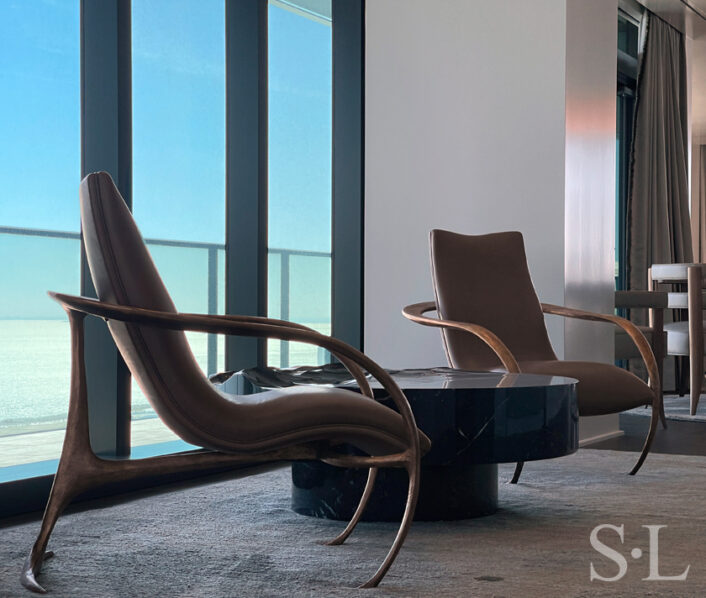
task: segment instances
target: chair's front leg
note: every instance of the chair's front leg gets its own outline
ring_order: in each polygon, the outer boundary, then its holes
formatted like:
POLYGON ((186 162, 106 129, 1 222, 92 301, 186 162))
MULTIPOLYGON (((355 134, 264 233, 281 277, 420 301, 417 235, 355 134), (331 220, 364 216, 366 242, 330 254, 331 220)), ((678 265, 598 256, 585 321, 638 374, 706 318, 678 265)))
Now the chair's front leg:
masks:
POLYGON ((362 588, 370 588, 377 587, 386 574, 396 558, 408 533, 413 521, 415 509, 419 494, 420 482, 420 458, 418 446, 415 453, 415 449, 411 449, 410 459, 406 466, 409 478, 408 495, 404 513, 399 530, 393 543, 385 559, 377 571, 367 582, 360 586, 362 588))
POLYGON ((55 477, 43 518, 39 534, 31 550, 24 563, 20 580, 23 586, 35 592, 46 593, 45 589, 37 582, 36 577, 40 573, 43 561, 52 556, 53 552, 46 550, 49 539, 58 518, 74 497, 86 489, 86 478, 90 477, 92 467, 83 467, 73 459, 68 458, 63 454, 55 477))
POLYGON ((702 271, 700 265, 688 267, 688 308, 689 330, 690 376, 690 412, 692 416, 696 414, 704 377, 704 368, 703 364, 704 356, 703 302, 702 295, 703 291, 702 284, 702 271))
POLYGON ((84 356, 83 318, 85 314, 73 311, 68 311, 71 332, 72 352, 71 385, 69 409, 66 432, 60 461, 43 518, 40 531, 31 551, 24 563, 20 580, 23 586, 38 593, 47 592, 36 580, 45 559, 54 554, 46 551, 48 541, 57 519, 75 496, 90 486, 91 474, 99 468, 98 461, 90 446, 84 356))

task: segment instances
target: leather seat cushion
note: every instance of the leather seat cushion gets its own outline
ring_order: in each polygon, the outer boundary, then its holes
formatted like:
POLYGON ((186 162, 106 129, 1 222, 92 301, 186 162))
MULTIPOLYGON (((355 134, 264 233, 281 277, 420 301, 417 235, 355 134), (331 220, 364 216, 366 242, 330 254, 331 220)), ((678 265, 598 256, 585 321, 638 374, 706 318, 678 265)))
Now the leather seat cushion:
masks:
MULTIPOLYGON (((400 414, 377 401, 350 390, 327 387, 305 386, 296 386, 248 395, 231 395, 219 392, 227 401, 224 411, 233 410, 232 417, 211 420, 212 429, 220 440, 215 442, 210 448, 229 452, 234 450, 246 452, 270 450, 311 441, 328 440, 334 443, 348 442, 371 454, 388 454, 403 450, 410 445, 406 439, 407 431, 400 414), (249 425, 244 426, 242 421, 247 421, 249 425), (230 435, 228 428, 233 428, 230 435)), ((427 453, 432 443, 423 432, 418 431, 422 452, 427 453)))
MULTIPOLYGON (((690 354, 689 343, 689 321, 681 321, 679 322, 672 322, 664 324, 664 328, 667 333, 667 353, 670 355, 681 355, 685 356, 690 354)), ((706 321, 703 322, 704 329, 706 332, 706 321)))
POLYGON ((641 380, 632 373, 612 365, 594 362, 572 361, 558 361, 536 361, 520 362, 519 365, 523 373, 529 373, 570 377, 578 380, 577 391, 579 414, 583 416, 600 415, 619 412, 643 405, 652 404, 654 397, 652 390, 641 380))

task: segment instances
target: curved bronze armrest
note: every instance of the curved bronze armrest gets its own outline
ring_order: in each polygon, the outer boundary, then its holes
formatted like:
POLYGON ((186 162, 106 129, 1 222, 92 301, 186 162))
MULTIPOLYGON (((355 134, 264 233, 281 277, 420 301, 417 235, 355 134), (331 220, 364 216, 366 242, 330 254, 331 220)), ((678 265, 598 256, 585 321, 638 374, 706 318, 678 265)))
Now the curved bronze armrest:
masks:
POLYGON ((410 320, 422 325, 459 330, 471 333, 486 343, 499 358, 508 373, 520 373, 521 371, 515 358, 511 352, 498 336, 483 326, 465 322, 460 322, 427 317, 422 314, 437 310, 435 302, 423 302, 406 306, 402 311, 403 315, 410 320))
POLYGON ((419 437, 415 419, 405 395, 387 372, 370 358, 344 342, 321 334, 305 327, 280 320, 270 320, 266 318, 246 316, 223 316, 165 312, 135 307, 117 305, 86 298, 58 293, 51 292, 47 293, 68 311, 77 311, 103 318, 173 330, 192 331, 220 334, 230 334, 251 337, 262 337, 301 342, 320 346, 366 370, 379 381, 398 409, 408 430, 413 454, 419 454, 419 437))
POLYGON ((637 347, 647 368, 650 382, 650 386, 659 396, 659 392, 661 382, 657 362, 651 347, 644 335, 637 326, 624 318, 610 314, 602 314, 571 308, 542 303, 542 309, 544 313, 592 321, 607 322, 615 324, 624 330, 630 337, 637 347))

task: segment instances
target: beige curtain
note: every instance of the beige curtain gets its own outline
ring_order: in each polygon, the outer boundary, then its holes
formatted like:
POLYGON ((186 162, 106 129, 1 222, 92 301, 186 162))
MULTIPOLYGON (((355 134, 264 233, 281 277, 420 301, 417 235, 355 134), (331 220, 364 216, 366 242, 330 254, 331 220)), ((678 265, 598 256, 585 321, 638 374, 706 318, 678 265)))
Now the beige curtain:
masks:
POLYGON ((628 200, 627 218, 628 240, 628 283, 630 289, 646 289, 648 267, 654 263, 692 262, 692 249, 688 189, 686 71, 684 40, 682 34, 651 13, 648 18, 648 28, 638 82, 637 99, 632 157, 631 191, 628 200))
POLYGON ((706 262, 706 145, 701 145, 694 149, 692 176, 692 230, 694 259, 699 262, 706 262))

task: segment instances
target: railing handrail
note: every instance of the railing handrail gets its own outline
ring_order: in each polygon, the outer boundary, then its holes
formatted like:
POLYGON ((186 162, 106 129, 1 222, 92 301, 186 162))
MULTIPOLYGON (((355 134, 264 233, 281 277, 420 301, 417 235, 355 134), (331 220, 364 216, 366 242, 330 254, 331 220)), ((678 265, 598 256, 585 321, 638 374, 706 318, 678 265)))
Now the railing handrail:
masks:
MULTIPOLYGON (((19 235, 80 240, 80 233, 67 231, 59 231, 18 227, 0 226, 0 233, 19 235)), ((188 248, 213 249, 225 249, 225 244, 189 241, 183 241, 149 238, 145 238, 145 243, 151 245, 166 246, 188 248)), ((332 252, 328 252, 309 250, 304 250, 270 247, 267 252, 300 256, 317 257, 330 257, 332 252)))
MULTIPOLYGON (((208 252, 207 309, 208 313, 216 313, 218 302, 218 273, 219 251, 225 250, 225 244, 145 238, 146 245, 151 245, 193 249, 204 249, 208 252)), ((280 256, 280 318, 286 320, 290 317, 289 303, 290 283, 290 257, 321 257, 332 258, 331 252, 327 252, 277 248, 268 248, 268 254, 275 254, 280 256)), ((0 233, 22 236, 30 236, 76 240, 80 240, 81 236, 79 232, 48 230, 18 227, 0 226, 0 233)), ((216 370, 218 349, 216 335, 209 334, 207 350, 207 371, 213 374, 216 370)), ((280 341, 280 367, 289 367, 289 344, 285 341, 280 341)))

